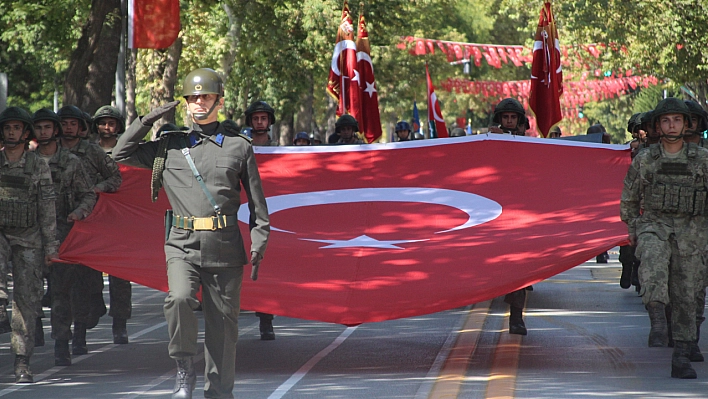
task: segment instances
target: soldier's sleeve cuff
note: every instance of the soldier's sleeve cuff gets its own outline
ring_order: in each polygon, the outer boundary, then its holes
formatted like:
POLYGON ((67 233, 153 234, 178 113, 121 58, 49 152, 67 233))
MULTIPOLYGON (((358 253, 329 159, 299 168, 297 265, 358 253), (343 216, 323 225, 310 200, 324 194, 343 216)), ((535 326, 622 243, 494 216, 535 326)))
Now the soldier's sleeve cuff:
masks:
POLYGON ((54 255, 58 254, 60 245, 58 241, 53 242, 44 246, 45 256, 48 255, 54 255))

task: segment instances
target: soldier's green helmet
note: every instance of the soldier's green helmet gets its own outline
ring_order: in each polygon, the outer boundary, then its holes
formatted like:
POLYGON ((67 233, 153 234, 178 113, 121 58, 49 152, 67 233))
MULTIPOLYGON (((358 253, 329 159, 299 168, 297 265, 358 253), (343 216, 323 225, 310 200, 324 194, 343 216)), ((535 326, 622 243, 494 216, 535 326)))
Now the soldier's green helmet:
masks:
POLYGON ((125 124, 124 119, 120 111, 116 108, 109 105, 106 105, 99 108, 94 115, 92 119, 92 131, 95 133, 99 133, 98 128, 98 121, 103 118, 112 118, 116 120, 118 124, 118 128, 115 134, 121 134, 125 132, 125 124))
POLYGON ((275 114, 275 110, 266 102, 262 100, 257 100, 248 107, 245 112, 245 125, 253 128, 252 121, 252 115, 257 112, 266 112, 269 117, 269 125, 273 125, 276 121, 275 114))
POLYGON ((507 98, 500 101, 495 108, 493 115, 493 123, 501 123, 501 114, 505 112, 513 112, 519 114, 519 120, 520 122, 525 115, 525 111, 523 107, 519 101, 513 98, 507 98))
POLYGON ((82 127, 80 130, 88 130, 88 125, 86 121, 85 116, 82 110, 77 107, 73 105, 66 105, 59 110, 58 115, 60 120, 67 119, 78 119, 82 127))
POLYGON ((345 114, 338 118, 335 124, 335 133, 339 133, 342 127, 349 126, 353 127, 355 133, 359 131, 358 121, 352 116, 348 114, 345 114))
POLYGON ((21 121, 25 125, 25 129, 30 131, 27 141, 35 138, 34 124, 33 123, 32 116, 25 110, 21 108, 17 107, 7 107, 0 115, 0 139, 4 140, 3 131, 3 127, 6 122, 13 121, 21 121))
POLYGON ((629 133, 633 133, 639 126, 641 121, 641 117, 642 113, 635 113, 629 118, 627 126, 627 130, 629 133))
POLYGON ((684 100, 685 103, 689 109, 689 110, 692 115, 696 115, 698 120, 697 123, 698 126, 693 126, 695 129, 695 131, 702 132, 708 129, 708 113, 696 102, 688 100, 684 100))
POLYGON ((183 97, 187 97, 192 95, 213 94, 223 97, 224 93, 224 89, 223 80, 217 72, 209 68, 200 68, 194 70, 187 75, 183 82, 183 97))
POLYGON ((451 130, 450 137, 461 137, 466 136, 465 130, 459 127, 457 127, 451 130))
POLYGON ((53 111, 47 108, 43 108, 38 110, 34 114, 32 118, 34 124, 40 121, 47 120, 52 121, 58 129, 58 131, 55 137, 62 136, 63 130, 59 116, 53 111))
POLYGON ((691 126, 691 114, 690 110, 686 104, 681 100, 677 98, 673 97, 669 97, 662 100, 658 103, 653 111, 652 120, 652 126, 655 126, 656 122, 658 121, 660 116, 668 114, 682 114, 687 119, 689 129, 691 126))

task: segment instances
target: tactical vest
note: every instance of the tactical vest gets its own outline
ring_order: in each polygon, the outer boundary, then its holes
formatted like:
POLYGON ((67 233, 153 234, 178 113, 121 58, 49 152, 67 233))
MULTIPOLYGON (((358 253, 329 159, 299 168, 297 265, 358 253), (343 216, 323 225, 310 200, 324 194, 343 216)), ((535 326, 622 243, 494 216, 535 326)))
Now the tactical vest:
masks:
POLYGON ((647 173, 646 177, 649 183, 644 200, 645 209, 657 212, 685 215, 706 215, 706 206, 707 194, 705 176, 695 173, 696 145, 689 145, 687 149, 687 159, 672 159, 661 157, 660 149, 656 145, 650 148, 651 156, 655 161, 655 167, 651 173, 647 173))
POLYGON ((57 153, 58 155, 57 163, 49 163, 55 194, 56 192, 56 214, 58 219, 66 219, 66 217, 74 208, 73 194, 71 191, 71 187, 66 187, 63 178, 69 163, 68 151, 59 148, 57 153))
POLYGON ((31 152, 27 152, 25 161, 24 172, 24 176, 0 175, 0 227, 11 228, 26 228, 34 226, 37 222, 37 207, 38 207, 36 186, 32 185, 31 178, 34 172, 35 166, 38 161, 36 155, 31 152))

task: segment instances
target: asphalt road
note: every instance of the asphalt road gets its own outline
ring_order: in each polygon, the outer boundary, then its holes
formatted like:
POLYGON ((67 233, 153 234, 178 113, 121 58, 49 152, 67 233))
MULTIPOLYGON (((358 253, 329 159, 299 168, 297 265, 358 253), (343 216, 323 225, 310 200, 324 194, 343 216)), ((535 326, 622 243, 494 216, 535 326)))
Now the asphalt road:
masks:
MULTIPOLYGON (((258 318, 248 311, 240 316, 240 335, 237 352, 237 380, 234 392, 235 398, 441 398, 708 398, 708 363, 693 363, 699 375, 697 380, 670 379, 671 348, 647 348, 649 321, 640 299, 633 290, 622 290, 618 283, 620 268, 615 250, 608 264, 596 264, 593 259, 557 276, 536 284, 528 296, 525 320, 530 334, 524 337, 510 335, 506 332, 508 309, 500 298, 466 307, 418 317, 351 327, 280 317, 275 318, 276 341, 259 341, 258 318)), ((74 358, 71 367, 54 367, 53 362, 53 342, 45 321, 46 346, 37 348, 31 362, 36 384, 15 386, 8 334, 0 335, 0 398, 60 399, 105 398, 170 398, 176 364, 167 356, 167 330, 162 311, 163 293, 139 286, 133 286, 133 318, 129 320, 130 345, 113 345, 111 335, 111 319, 106 316, 88 335, 90 354, 74 358)), ((202 398, 203 378, 199 373, 195 398, 202 398)), ((198 356, 198 373, 203 372, 203 356, 198 356)))

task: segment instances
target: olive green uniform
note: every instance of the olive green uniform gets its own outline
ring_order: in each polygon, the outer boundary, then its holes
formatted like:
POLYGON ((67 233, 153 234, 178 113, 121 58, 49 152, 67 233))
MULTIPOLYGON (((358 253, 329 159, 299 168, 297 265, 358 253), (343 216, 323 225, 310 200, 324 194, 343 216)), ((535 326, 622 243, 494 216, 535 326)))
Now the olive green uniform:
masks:
POLYGON ((43 284, 42 275, 45 255, 57 254, 59 244, 56 240, 56 227, 55 194, 52 184, 50 169, 44 161, 31 152, 25 151, 18 162, 10 163, 3 150, 0 154, 0 233, 10 245, 11 254, 0 254, 0 258, 11 258, 14 284, 12 306, 12 327, 11 348, 15 355, 31 357, 34 348, 36 319, 43 292, 43 284))
MULTIPOLYGON (((57 196, 56 203, 57 237, 60 243, 67 237, 74 223, 67 220, 69 214, 76 213, 83 219, 91 213, 96 202, 97 197, 93 190, 93 183, 80 160, 67 149, 58 147, 56 152, 47 162, 51 171, 54 190, 57 196)), ((50 278, 52 290, 52 304, 51 313, 52 335, 56 340, 69 340, 72 336, 71 330, 72 314, 89 314, 88 301, 78 301, 72 305, 71 296, 72 288, 75 284, 82 288, 88 283, 81 280, 84 276, 76 271, 84 266, 74 264, 54 263, 50 271, 50 278)))
MULTIPOLYGON (((238 317, 240 309, 240 292, 244 265, 249 261, 236 218, 240 203, 241 186, 247 194, 249 209, 254 226, 251 230, 251 252, 264 253, 269 235, 269 217, 250 138, 226 131, 222 124, 214 123, 211 132, 202 135, 191 148, 180 134, 162 135, 161 140, 170 135, 162 182, 175 215, 202 218, 214 217, 215 211, 197 181, 181 149, 188 146, 197 169, 203 177, 208 191, 220 207, 228 222, 226 227, 211 230, 171 227, 165 246, 169 291, 164 307, 170 338, 168 349, 170 356, 176 359, 197 355, 198 323, 194 311, 199 305, 196 295, 201 285, 203 311, 205 322, 205 380, 204 397, 209 398, 231 398, 234 382, 236 341, 238 336, 238 317)), ((150 127, 136 128, 131 127, 119 140, 114 150, 114 157, 118 162, 150 169, 157 155, 158 142, 140 143, 150 127)), ((139 119, 133 124, 141 124, 139 119)))

